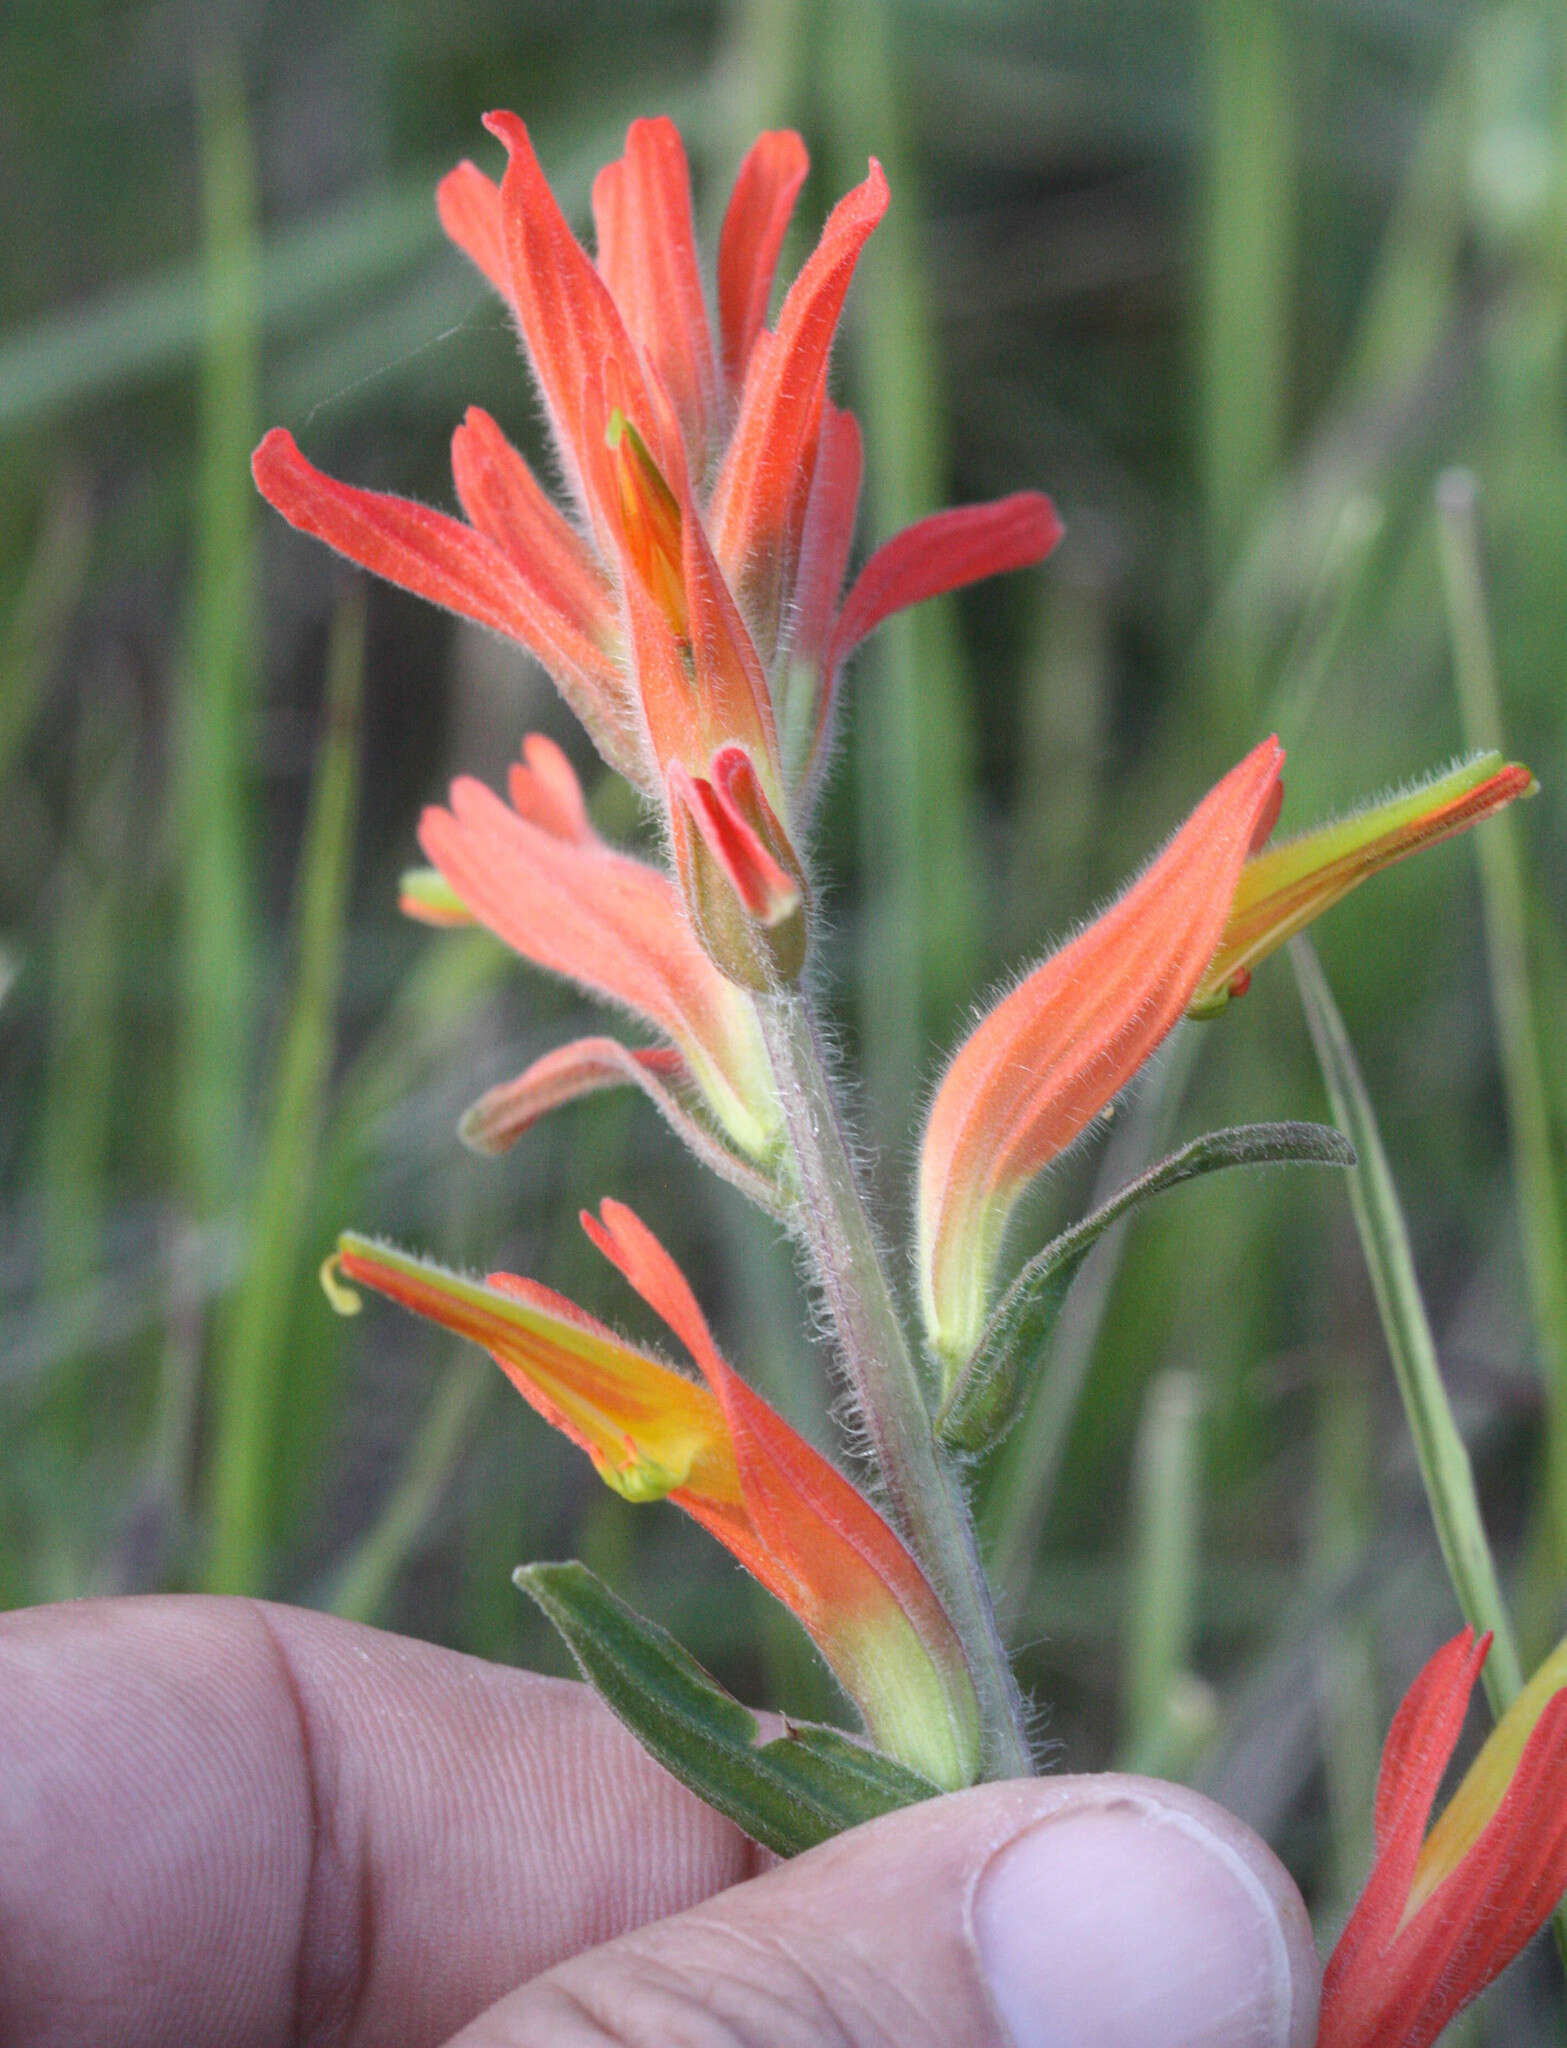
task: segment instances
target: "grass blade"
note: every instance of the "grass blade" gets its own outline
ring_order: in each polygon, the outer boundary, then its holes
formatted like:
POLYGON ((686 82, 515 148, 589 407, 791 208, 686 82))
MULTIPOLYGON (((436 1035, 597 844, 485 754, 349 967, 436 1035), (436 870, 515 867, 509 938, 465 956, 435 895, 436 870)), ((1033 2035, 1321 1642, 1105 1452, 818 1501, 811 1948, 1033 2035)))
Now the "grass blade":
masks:
POLYGON ((196 532, 196 582, 178 719, 176 806, 181 892, 181 1011, 184 1022, 176 1109, 181 1181, 197 1224, 208 1223, 232 1206, 242 1152, 245 1086, 252 1041, 254 910, 246 836, 248 812, 247 730, 253 696, 255 499, 247 462, 259 431, 253 168, 245 113, 237 82, 208 77, 201 101, 207 237, 205 285, 210 323, 200 382, 202 437, 196 532))
POLYGON ((399 1574, 419 1543, 473 1437, 496 1377, 484 1365, 471 1364, 467 1354, 443 1376, 379 1517, 338 1568, 323 1604, 338 1616, 367 1623, 379 1621, 399 1574))
POLYGON ((1205 42, 1211 101, 1202 266, 1203 460, 1213 559, 1221 567, 1230 560, 1284 452, 1291 338, 1290 275, 1294 226, 1294 95, 1288 15, 1280 0, 1207 0, 1205 42))
MULTIPOLYGON (((1526 893, 1521 820, 1509 812, 1475 836, 1490 984, 1504 1089, 1520 1245, 1544 1374, 1547 1429, 1544 1510, 1549 1570, 1542 1606, 1552 1615, 1567 1574, 1567 1249, 1528 957, 1526 893)), ((1500 744, 1502 726, 1500 695, 1483 583, 1474 478, 1457 470, 1447 472, 1438 484, 1439 534, 1456 681, 1467 746, 1476 749, 1500 744)))
POLYGON ((1289 948, 1309 1028, 1336 1122, 1355 1147, 1360 1163, 1348 1176, 1352 1206, 1440 1546, 1464 1618, 1478 1631, 1491 1630, 1495 1639, 1483 1675, 1488 1699, 1498 1716, 1522 1688, 1520 1661, 1481 1516, 1469 1455, 1452 1414, 1413 1261, 1406 1225, 1370 1098, 1332 994, 1309 941, 1297 937, 1289 948))
POLYGON ((275 1503, 272 1497, 280 1383, 277 1355, 299 1276, 304 1233, 310 1216, 339 983, 358 786, 358 734, 364 660, 363 605, 356 595, 338 611, 329 652, 326 735, 316 772, 296 897, 296 968, 268 1103, 246 1264, 218 1368, 219 1411, 212 1480, 212 1533, 206 1583, 214 1591, 255 1591, 263 1581, 275 1503))
MULTIPOLYGON (((907 1106, 917 1096, 931 1035, 945 1037, 981 971, 976 895, 974 752, 971 711, 951 600, 936 600, 891 618, 878 634, 875 680, 865 687, 857 711, 855 761, 867 912, 861 959, 861 1023, 870 1102, 902 1142, 907 1106)), ((875 532, 881 538, 945 502, 945 455, 936 426, 943 414, 927 288, 917 240, 919 185, 903 157, 897 38, 886 9, 874 0, 853 0, 833 10, 833 62, 826 66, 840 184, 863 178, 867 151, 874 148, 898 197, 866 252, 850 313, 867 445, 867 499, 875 532)))
POLYGON ((1137 1441, 1133 1478, 1131 1588, 1124 1658, 1127 1727, 1121 1763, 1128 1770, 1166 1774, 1182 1769, 1202 1732, 1201 1691, 1189 1672, 1198 1574, 1201 1494, 1201 1392, 1194 1373, 1174 1369, 1160 1374, 1148 1391, 1137 1441))
POLYGON ((13 608, 0 635, 0 787, 4 783, 30 731, 38 704, 85 580, 91 545, 91 513, 85 483, 69 470, 58 479, 45 507, 41 531, 13 608))

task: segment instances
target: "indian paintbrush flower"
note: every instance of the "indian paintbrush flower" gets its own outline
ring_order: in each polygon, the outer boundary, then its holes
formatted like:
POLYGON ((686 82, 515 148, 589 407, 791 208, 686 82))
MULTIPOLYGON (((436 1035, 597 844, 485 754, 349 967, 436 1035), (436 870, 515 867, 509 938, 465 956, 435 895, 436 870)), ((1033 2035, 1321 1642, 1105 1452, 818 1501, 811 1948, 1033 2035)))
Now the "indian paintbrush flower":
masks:
POLYGON ((1318 2048, 1427 2048, 1449 2021, 1501 1972, 1549 1916, 1567 1884, 1567 1647, 1557 1649, 1502 1717, 1429 1834, 1426 1825, 1490 1642, 1467 1629, 1437 1652, 1417 1677, 1395 1717, 1385 1745, 1375 1801, 1375 1862, 1368 1882, 1328 1963, 1323 1988, 1318 2048))
POLYGON ((720 234, 715 340, 696 251, 685 150, 667 119, 633 122, 624 153, 594 183, 597 264, 582 251, 547 186, 523 122, 501 112, 486 120, 510 159, 499 187, 470 162, 451 173, 437 195, 443 226, 511 307, 542 393, 573 516, 558 511, 491 417, 473 408, 453 439, 453 478, 465 519, 333 481, 312 466, 282 428, 265 437, 253 464, 259 489, 290 521, 377 572, 521 643, 542 660, 606 760, 656 802, 694 931, 724 974, 753 989, 793 980, 805 959, 808 890, 800 850, 843 661, 891 610, 1048 554, 1060 530, 1050 502, 1034 492, 933 516, 877 550, 840 604, 861 479, 858 426, 826 396, 828 361, 842 305, 862 249, 888 203, 879 165, 837 206, 769 331, 765 320, 780 248, 808 162, 797 135, 764 134, 743 162, 720 234))
MULTIPOLYGON (((797 135, 764 134, 743 161, 719 235, 714 321, 697 252, 685 150, 668 120, 637 121, 593 188, 596 258, 588 258, 550 192, 523 122, 502 112, 486 121, 508 156, 500 183, 464 162, 439 187, 441 223, 514 315, 542 400, 568 504, 556 504, 488 413, 470 408, 450 450, 460 517, 329 479, 278 428, 253 459, 258 486, 283 516, 359 563, 527 648, 544 664, 606 763, 642 793, 660 829, 665 865, 611 847, 593 830, 575 772, 554 742, 529 735, 503 798, 465 777, 419 826, 428 868, 404 878, 403 907, 428 923, 482 923, 528 960, 629 1011, 659 1042, 638 1048, 598 1035, 555 1048, 473 1106, 463 1133, 482 1150, 499 1150, 555 1105, 604 1086, 639 1085, 703 1160, 796 1226, 831 1305, 848 1377, 880 1455, 898 1530, 725 1363, 682 1273, 633 1212, 609 1200, 583 1227, 686 1347, 701 1379, 675 1369, 536 1282, 501 1273, 480 1284, 349 1234, 329 1263, 328 1290, 345 1307, 359 1282, 476 1341, 624 1499, 678 1504, 799 1616, 884 1751, 940 1787, 1027 1765, 1027 1736, 958 1490, 940 1464, 849 1159, 836 1138, 831 1094, 800 997, 813 911, 805 854, 845 661, 890 612, 1046 556, 1061 530, 1049 501, 1033 492, 929 516, 874 551, 844 595, 863 467, 859 426, 826 392, 833 337, 857 263, 889 200, 879 165, 839 203, 768 327, 776 268, 808 163, 797 135)), ((1277 848, 1283 749, 1270 737, 1225 775, 1121 899, 1005 994, 954 1055, 933 1097, 918 1167, 917 1258, 925 1331, 950 1383, 981 1337, 1010 1213, 1027 1182, 1090 1124, 1184 1015, 1212 1016, 1245 990, 1256 963, 1371 872, 1476 821, 1533 786, 1528 771, 1493 756, 1277 848)), ((1527 1940, 1566 1883, 1567 1650, 1556 1655, 1500 1726, 1423 1847, 1425 1824, 1485 1648, 1466 1635, 1433 1660, 1394 1721, 1378 1791, 1376 1868, 1327 1972, 1323 2048, 1420 2048, 1527 1940)))
POLYGON ((1373 872, 1475 823, 1535 786, 1528 769, 1488 756, 1286 844, 1264 850, 1282 806, 1282 750, 1274 738, 1259 745, 1211 791, 1162 852, 1111 908, 1035 969, 991 1010, 953 1057, 933 1098, 921 1150, 917 1202, 919 1276, 926 1334, 950 1374, 968 1358, 981 1334, 1007 1222, 1024 1186, 1081 1133, 1153 1053, 1183 1014, 1213 1016, 1248 985, 1252 966, 1373 872))
POLYGON ((952 1626, 917 1564, 874 1508, 827 1460, 783 1421, 724 1361, 682 1273, 652 1234, 624 1205, 605 1200, 600 1217, 581 1219, 593 1242, 679 1337, 703 1376, 700 1384, 625 1341, 564 1298, 527 1279, 495 1273, 483 1285, 355 1236, 341 1237, 327 1284, 339 1307, 356 1306, 341 1282, 365 1284, 487 1348, 533 1408, 586 1452, 605 1483, 634 1503, 669 1498, 710 1531, 802 1621, 883 1749, 944 1788, 968 1783, 976 1770, 978 1726, 974 1694, 952 1626))

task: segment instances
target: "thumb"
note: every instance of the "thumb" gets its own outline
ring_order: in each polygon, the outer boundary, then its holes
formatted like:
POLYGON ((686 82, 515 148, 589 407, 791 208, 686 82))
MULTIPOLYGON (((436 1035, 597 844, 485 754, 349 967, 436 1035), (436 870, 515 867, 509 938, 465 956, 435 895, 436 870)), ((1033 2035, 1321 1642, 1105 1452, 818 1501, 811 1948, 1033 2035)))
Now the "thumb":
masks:
POLYGON ((1320 1972, 1303 1903, 1277 1859, 1243 1824, 1200 1796, 1148 1779, 1104 1775, 986 1786, 887 1816, 683 1913, 581 1954, 528 1983, 455 2038, 450 2048, 661 2048, 675 2040, 712 2048, 892 2048, 1308 2048, 1315 2037, 1320 1972))

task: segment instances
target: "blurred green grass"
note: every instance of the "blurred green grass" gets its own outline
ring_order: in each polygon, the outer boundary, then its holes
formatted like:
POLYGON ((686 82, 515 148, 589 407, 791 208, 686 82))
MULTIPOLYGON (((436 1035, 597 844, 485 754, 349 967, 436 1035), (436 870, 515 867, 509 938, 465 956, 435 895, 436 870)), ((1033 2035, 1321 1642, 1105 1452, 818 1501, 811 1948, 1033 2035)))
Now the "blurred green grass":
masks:
MULTIPOLYGON (((365 589, 363 712, 348 717, 342 576, 251 499, 245 455, 274 420, 342 474, 449 503, 444 443, 465 402, 483 402, 539 456, 539 413, 504 320, 436 230, 430 189, 495 103, 518 106, 575 218, 627 115, 667 108, 687 127, 708 243, 748 128, 791 121, 811 142, 810 225, 875 149, 894 178, 894 210, 858 281, 836 374, 869 433, 862 546, 929 506, 1040 483, 1058 495, 1070 536, 1046 571, 927 609, 866 652, 817 854, 838 927, 822 963, 840 1035, 861 1056, 877 1189, 898 1227, 925 1089, 970 1005, 1114 890, 1237 752, 1274 721, 1291 750, 1286 823, 1304 823, 1472 744, 1481 712, 1457 694, 1434 483, 1457 463, 1476 479, 1477 557, 1506 742, 1543 783, 1514 824, 1506 957, 1532 990, 1538 1082, 1520 1084, 1516 1007, 1501 1065, 1474 849, 1461 842, 1384 878, 1332 916, 1318 942, 1379 1112, 1448 1382, 1529 1646, 1563 1626, 1560 1544, 1539 1546, 1567 1086, 1563 695, 1567 653, 1567 22, 1551 0, 1504 3, 926 0, 446 9, 237 7, 193 51, 144 3, 54 11, 25 0, 0 18, 0 105, 11 172, 0 200, 0 732, 4 1113, 0 1128, 0 1599, 216 1584, 317 1601, 495 1656, 555 1659, 508 1582, 519 1558, 579 1551, 743 1691, 820 1712, 822 1682, 787 1622, 765 1622, 695 1531, 609 1497, 468 1359, 385 1310, 336 1324, 314 1284, 332 1230, 349 1221, 462 1260, 531 1270, 620 1320, 631 1312, 571 1223, 580 1201, 626 1195, 695 1263, 730 1351, 802 1425, 823 1430, 831 1395, 786 1251, 629 1103, 583 1103, 489 1164, 462 1153, 451 1128, 469 1098, 571 1028, 580 1006, 487 944, 403 928, 391 905, 417 811, 457 766, 494 777, 529 724, 576 741, 527 661, 383 588, 365 589), (116 54, 116 94, 93 91, 82 37, 116 54)), ((1085 1274, 1028 1429, 981 1475, 1024 1673, 1065 1761, 1156 1756, 1263 1824, 1330 1915, 1361 1865, 1368 1752, 1418 1658, 1454 1621, 1342 1188, 1284 1174, 1182 1194, 1085 1274)), ((1111 1144, 1325 1107, 1288 973, 1276 965, 1222 1022, 1187 1033, 1112 1126, 1111 1144)), ((1534 2038, 1544 1968, 1495 1994, 1477 2039, 1534 2038)), ((1040 1232, 1086 1203, 1103 1140, 1063 1162, 1035 1203, 1040 1232)))

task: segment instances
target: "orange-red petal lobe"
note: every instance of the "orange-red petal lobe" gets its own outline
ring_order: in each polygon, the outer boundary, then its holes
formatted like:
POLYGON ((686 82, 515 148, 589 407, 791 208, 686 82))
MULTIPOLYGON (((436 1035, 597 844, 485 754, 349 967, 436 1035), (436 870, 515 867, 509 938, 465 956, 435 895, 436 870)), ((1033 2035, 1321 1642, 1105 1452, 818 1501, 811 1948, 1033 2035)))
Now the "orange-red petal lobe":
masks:
POLYGON ((685 658, 685 645, 676 635, 665 607, 659 603, 639 574, 627 573, 622 593, 629 630, 629 641, 651 753, 667 776, 668 764, 677 760, 699 773, 710 755, 710 726, 685 658))
POLYGON ((969 1780, 977 1758, 977 1708, 952 1626, 917 1565, 879 1514, 841 1474, 748 1387, 722 1358, 684 1276, 652 1233, 624 1205, 605 1200, 601 1220, 584 1214, 583 1225, 596 1245, 679 1337, 722 1407, 732 1443, 744 1506, 767 1562, 756 1574, 796 1613, 864 1714, 875 1738, 945 1786, 969 1780))
POLYGON ((522 756, 508 771, 508 795, 511 806, 521 819, 560 841, 590 849, 599 841, 590 821, 581 785, 563 749, 542 734, 529 734, 523 742, 522 756))
POLYGON ((765 323, 775 271, 794 206, 810 164, 802 139, 791 130, 763 132, 749 148, 736 179, 721 230, 718 261, 718 297, 723 369, 728 391, 738 395, 755 341, 765 323))
POLYGON ((778 751, 771 696, 758 652, 710 545, 698 514, 688 498, 682 512, 683 573, 694 679, 706 731, 707 751, 732 741, 749 748, 771 782, 774 801, 779 800, 778 751))
POLYGON ((654 752, 661 766, 676 758, 700 773, 717 747, 735 741, 752 749, 779 795, 776 738, 770 692, 757 650, 716 560, 698 512, 682 477, 670 482, 658 468, 635 425, 616 407, 611 413, 607 467, 613 478, 620 519, 622 578, 644 708, 654 752))
POLYGON ((1511 1787, 1491 1822, 1467 1856, 1400 1933, 1388 1958, 1390 1983, 1382 2029, 1372 2039, 1393 2048, 1429 2048, 1452 2018, 1505 1969, 1543 1924, 1567 1888, 1567 1694, 1558 1694, 1545 1710, 1527 1742, 1511 1787))
POLYGON ((851 551, 863 473, 863 444, 856 416, 828 402, 824 406, 814 475, 803 529, 790 640, 791 660, 820 663, 831 631, 851 551))
POLYGON ((996 501, 942 510, 912 524, 875 551, 867 560, 839 613, 824 662, 829 678, 848 655, 892 613, 970 583, 1041 562, 1057 545, 1063 529, 1052 501, 1042 493, 1026 490, 996 501))
POLYGON ((1567 1886, 1567 1691, 1560 1690, 1560 1658, 1550 1660, 1500 1722, 1423 1846, 1420 1840, 1436 1789, 1452 1751, 1488 1644, 1466 1631, 1436 1654, 1411 1688, 1389 1734, 1377 1799, 1377 1856, 1372 1875, 1324 1974, 1319 2048, 1429 2048, 1450 2020, 1502 1970, 1543 1923, 1567 1886))
POLYGON ((707 776, 692 776, 681 763, 671 763, 665 778, 672 852, 691 923, 708 956, 728 979, 747 989, 762 991, 795 982, 803 968, 808 937, 803 873, 745 749, 732 745, 718 749, 707 776))
POLYGON ((776 333, 766 345, 755 344, 734 430, 714 493, 710 517, 715 551, 740 600, 764 658, 771 659, 794 574, 822 414, 828 358, 845 297, 863 246, 886 210, 888 192, 884 175, 873 159, 867 180, 837 203, 819 243, 787 294, 776 333))
MULTIPOLYGON (((669 774, 672 811, 690 821, 721 870, 736 900, 751 919, 766 925, 778 924, 798 910, 802 898, 798 879, 781 865, 732 792, 733 775, 694 779, 677 763, 669 774)), ((735 755, 749 767, 748 759, 740 748, 722 750, 732 760, 735 755)), ((747 777, 748 793, 758 799, 760 794, 753 774, 747 777)))
POLYGON ((692 220, 689 170, 683 143, 672 121, 662 117, 632 122, 623 158, 601 170, 592 192, 600 270, 630 333, 674 404, 693 473, 702 473, 717 411, 716 371, 692 220))
POLYGON ((420 845, 470 913, 525 957, 634 1012, 677 1045, 722 1129, 747 1158, 764 1158, 773 1149, 777 1112, 757 1026, 745 1000, 712 966, 686 925, 674 887, 665 873, 607 846, 592 833, 563 787, 570 768, 551 743, 533 735, 522 767, 512 772, 513 807, 474 780, 462 777, 452 787, 450 809, 429 807, 421 820, 420 845), (553 829, 565 822, 572 837, 553 829))
POLYGON ((610 584, 590 549, 542 489, 529 467, 489 414, 473 405, 454 434, 452 444, 453 474, 460 504, 471 523, 499 546, 583 634, 602 645, 612 645, 618 634, 618 617, 610 584))
POLYGON ((684 466, 678 429, 660 386, 643 375, 635 347, 605 282, 577 241, 548 186, 524 123, 512 113, 496 112, 485 116, 485 124, 508 149, 509 162, 500 188, 504 242, 511 292, 528 351, 553 422, 571 483, 606 533, 614 532, 615 509, 595 500, 589 485, 587 452, 602 439, 606 419, 585 408, 585 393, 603 378, 606 365, 615 364, 626 388, 622 408, 634 420, 665 474, 673 476, 684 466))
MULTIPOLYGON (((1028 490, 996 501, 942 510, 912 524, 872 553, 844 601, 821 659, 812 752, 819 755, 831 720, 838 673, 850 654, 893 613, 988 577, 1035 565, 1051 553, 1061 537, 1062 525, 1050 498, 1028 490)), ((819 463, 826 459, 826 431, 819 463)))
POLYGON ((823 409, 814 471, 803 526, 788 633, 787 660, 776 664, 773 687, 786 789, 808 810, 826 752, 834 695, 822 665, 851 550, 863 472, 863 449, 857 419, 826 400, 823 409))
POLYGON ((618 747, 610 711, 624 699, 626 686, 616 663, 557 604, 554 589, 540 584, 489 536, 445 514, 406 499, 343 484, 323 474, 303 456, 287 429, 272 429, 256 449, 251 466, 259 491, 292 526, 321 540, 361 566, 433 602, 499 632, 529 648, 544 664, 569 702, 606 748, 618 747))
POLYGON ((940 1355, 955 1365, 966 1359, 980 1335, 1003 1231, 1014 1202, 1028 1179, 1078 1135, 1143 1064, 1182 1015, 1219 941, 1254 830, 1272 803, 1284 755, 1275 738, 1262 742, 1209 793, 1156 859, 1111 908, 1031 973, 988 1014, 953 1058, 934 1096, 922 1146, 918 1190, 918 1249, 922 1304, 928 1335, 940 1355))
POLYGON ((450 240, 468 257, 507 304, 513 304, 511 277, 506 256, 499 187, 471 161, 464 160, 442 179, 437 188, 437 208, 441 224, 450 240))

